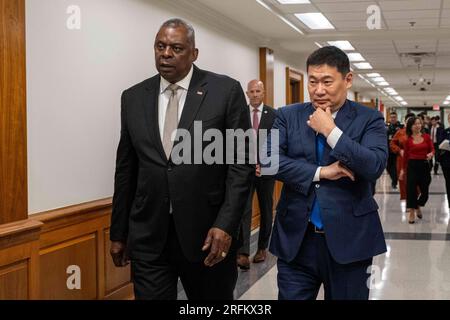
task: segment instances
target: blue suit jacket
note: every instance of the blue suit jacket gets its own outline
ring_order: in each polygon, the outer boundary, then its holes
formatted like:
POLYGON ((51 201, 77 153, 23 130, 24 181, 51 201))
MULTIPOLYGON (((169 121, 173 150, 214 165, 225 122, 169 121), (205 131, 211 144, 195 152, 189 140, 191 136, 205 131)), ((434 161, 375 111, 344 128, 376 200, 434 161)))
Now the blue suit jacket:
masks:
MULTIPOLYGON (((378 213, 378 206, 373 197, 375 183, 385 169, 388 155, 387 136, 383 117, 380 112, 347 100, 336 115, 335 124, 344 132, 333 150, 326 144, 321 165, 325 166, 339 161, 354 172, 356 180, 352 181, 347 177, 335 181, 327 180, 312 182, 318 165, 316 158, 315 142, 316 132, 307 125, 308 117, 315 111, 311 103, 296 104, 278 109, 273 129, 279 129, 279 168, 276 178, 284 183, 277 209, 270 249, 273 254, 286 261, 292 261, 299 251, 308 223, 314 196, 318 198, 328 248, 335 261, 344 264, 367 259, 387 251, 383 232, 378 213)), ((269 137, 268 146, 270 151, 271 140, 269 137)))

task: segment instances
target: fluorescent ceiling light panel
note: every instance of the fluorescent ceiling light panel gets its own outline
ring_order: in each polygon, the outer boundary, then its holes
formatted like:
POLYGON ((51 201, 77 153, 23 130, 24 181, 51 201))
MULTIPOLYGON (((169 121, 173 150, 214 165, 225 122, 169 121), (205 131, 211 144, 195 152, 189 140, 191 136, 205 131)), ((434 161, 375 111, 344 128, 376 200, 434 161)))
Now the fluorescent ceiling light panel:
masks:
POLYGON ((321 43, 316 42, 314 43, 320 48, 324 47, 320 44, 321 43))
POLYGON ((308 4, 311 2, 308 0, 278 0, 276 1, 280 3, 281 4, 308 4))
POLYGON ((323 14, 318 12, 314 12, 316 13, 299 13, 294 15, 304 24, 309 28, 313 30, 336 29, 323 14))
POLYGON ((385 81, 383 82, 378 82, 377 85, 382 86, 387 86, 391 85, 387 82, 385 81))
POLYGON ((395 96, 394 99, 398 101, 403 101, 404 99, 400 96, 395 96))
POLYGON ((449 105, 450 103, 450 101, 444 101, 443 104, 445 105, 449 105))
POLYGON ((450 100, 450 94, 446 99, 446 100, 450 100))
POLYGON ((375 82, 385 82, 386 80, 382 77, 377 77, 370 79, 375 82))
POLYGON ((382 76, 378 73, 369 73, 365 75, 369 77, 371 78, 380 77, 382 76))
POLYGON ((402 101, 401 104, 405 106, 406 105, 407 105, 409 104, 405 101, 402 101))
POLYGON ((355 50, 355 49, 351 44, 350 42, 345 40, 340 40, 342 41, 328 41, 328 44, 331 46, 335 46, 342 50, 347 51, 355 50))
POLYGON ((360 62, 358 63, 354 63, 354 66, 359 69, 372 69, 372 65, 371 67, 370 63, 366 62, 360 62))
POLYGON ((365 61, 364 57, 359 53, 349 53, 347 54, 350 61, 351 62, 358 62, 365 61))

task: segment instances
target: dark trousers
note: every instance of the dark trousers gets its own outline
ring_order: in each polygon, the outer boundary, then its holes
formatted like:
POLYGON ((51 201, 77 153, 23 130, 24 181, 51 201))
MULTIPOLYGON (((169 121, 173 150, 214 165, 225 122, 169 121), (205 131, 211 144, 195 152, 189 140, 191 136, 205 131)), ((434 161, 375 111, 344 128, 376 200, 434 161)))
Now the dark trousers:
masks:
POLYGON ((369 296, 369 291, 368 282, 371 272, 372 258, 362 261, 346 264, 339 264, 334 260, 329 252, 324 234, 315 233, 312 227, 308 226, 308 228, 299 251, 294 261, 288 262, 278 259, 278 278, 279 300, 316 300, 321 284, 324 284, 325 300, 368 300, 369 296))
POLYGON ((396 164, 397 159, 397 155, 392 153, 389 153, 387 166, 386 169, 391 179, 391 183, 393 187, 396 187, 397 185, 398 180, 396 164))
POLYGON ((179 277, 189 300, 233 300, 233 293, 237 279, 236 255, 235 250, 229 252, 225 259, 212 267, 207 267, 201 262, 195 263, 188 261, 182 252, 172 218, 166 245, 160 257, 154 261, 147 261, 135 260, 131 261, 132 281, 134 285, 135 298, 138 300, 177 300, 177 287, 179 277))
POLYGON ((242 246, 238 251, 239 254, 250 255, 250 238, 251 232, 252 210, 252 203, 254 192, 256 191, 258 199, 260 211, 260 224, 258 244, 258 249, 267 249, 272 229, 273 215, 273 194, 275 181, 271 179, 256 177, 252 185, 250 194, 248 198, 244 215, 242 219, 241 226, 242 246))
POLYGON ((427 160, 408 160, 407 179, 407 208, 418 209, 419 206, 424 207, 428 199, 429 195, 429 186, 431 182, 431 177, 429 168, 429 164, 427 160), (419 187, 420 194, 418 197, 417 191, 419 187))
POLYGON ((450 206, 450 167, 442 167, 443 174, 444 174, 446 189, 447 196, 449 208, 450 206))
POLYGON ((439 153, 440 155, 439 149, 439 145, 438 143, 434 143, 435 154, 434 157, 434 163, 433 165, 433 160, 431 160, 433 169, 434 169, 434 173, 436 174, 438 173, 440 158, 439 153))

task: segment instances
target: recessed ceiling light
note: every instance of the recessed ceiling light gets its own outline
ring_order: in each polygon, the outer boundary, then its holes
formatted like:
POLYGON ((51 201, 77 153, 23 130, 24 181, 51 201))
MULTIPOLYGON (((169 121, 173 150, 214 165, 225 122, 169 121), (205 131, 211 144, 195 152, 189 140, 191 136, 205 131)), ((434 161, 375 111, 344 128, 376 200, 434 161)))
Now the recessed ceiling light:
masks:
POLYGON ((294 15, 304 24, 309 28, 315 30, 331 29, 335 29, 335 28, 330 22, 322 13, 316 12, 314 13, 299 13, 294 15))
POLYGON ((342 41, 328 41, 328 44, 332 46, 335 46, 342 50, 347 51, 355 50, 355 49, 351 44, 350 42, 345 40, 340 40, 342 41))
POLYGON ((308 0, 278 0, 276 1, 280 3, 281 4, 308 4, 311 2, 308 0))
POLYGON ((359 53, 349 53, 347 54, 350 61, 351 62, 358 62, 365 61, 365 60, 361 54, 359 53))
POLYGON ((395 96, 394 99, 398 101, 404 101, 404 99, 400 96, 395 96))
POLYGON ((404 106, 409 104, 405 101, 403 101, 402 100, 401 105, 405 105, 404 106))
POLYGON ((445 105, 449 105, 450 103, 450 101, 444 101, 443 104, 445 105))
POLYGON ((372 65, 371 67, 370 63, 366 62, 361 62, 359 63, 354 63, 354 66, 359 69, 372 69, 372 65))
POLYGON ((378 73, 370 73, 366 74, 366 75, 371 78, 379 77, 382 76, 378 73))
POLYGON ((391 85, 387 82, 385 81, 383 82, 378 82, 377 85, 382 86, 387 86, 391 85))

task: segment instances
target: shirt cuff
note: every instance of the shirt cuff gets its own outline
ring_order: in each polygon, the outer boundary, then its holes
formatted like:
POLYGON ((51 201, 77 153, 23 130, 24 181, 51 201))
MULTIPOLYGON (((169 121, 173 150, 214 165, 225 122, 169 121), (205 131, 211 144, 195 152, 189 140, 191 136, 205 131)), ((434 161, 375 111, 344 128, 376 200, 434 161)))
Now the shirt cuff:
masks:
POLYGON ((319 166, 316 171, 315 175, 314 176, 313 182, 319 182, 320 180, 320 173, 322 168, 323 167, 319 166))
POLYGON ((333 149, 334 149, 338 142, 340 138, 343 133, 338 127, 335 127, 332 131, 327 138, 327 142, 329 146, 333 149))

